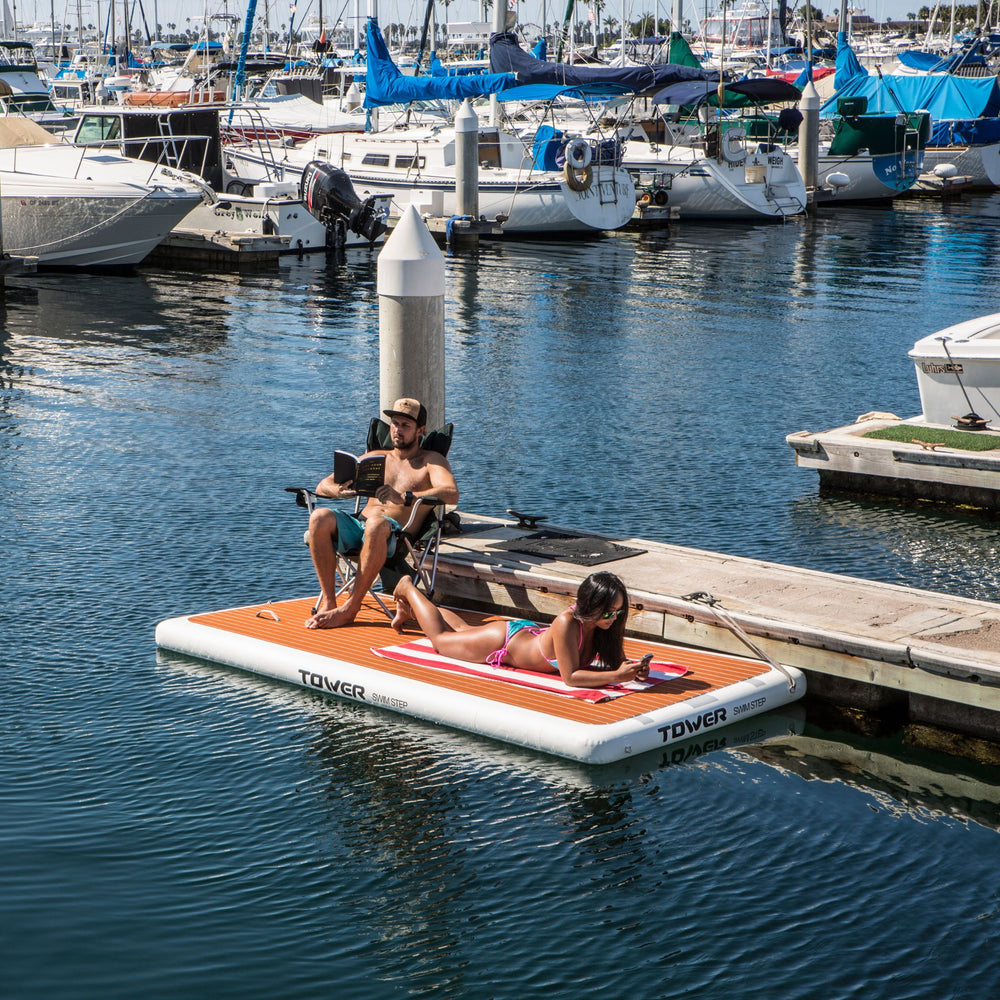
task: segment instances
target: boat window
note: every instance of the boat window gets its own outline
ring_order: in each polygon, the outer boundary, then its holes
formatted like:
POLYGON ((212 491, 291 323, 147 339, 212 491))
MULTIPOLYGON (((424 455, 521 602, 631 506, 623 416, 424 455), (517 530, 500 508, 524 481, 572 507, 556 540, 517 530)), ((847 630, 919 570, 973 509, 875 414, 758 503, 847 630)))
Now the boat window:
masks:
POLYGON ((120 139, 120 120, 119 116, 85 115, 82 119, 78 131, 76 141, 83 144, 94 144, 109 141, 114 141, 120 139))
POLYGON ((414 155, 400 155, 395 158, 395 168, 414 169, 423 169, 425 165, 425 157, 414 155))
POLYGON ((388 155, 384 154, 376 154, 370 153, 365 155, 362 161, 362 165, 381 166, 389 166, 390 160, 388 155))

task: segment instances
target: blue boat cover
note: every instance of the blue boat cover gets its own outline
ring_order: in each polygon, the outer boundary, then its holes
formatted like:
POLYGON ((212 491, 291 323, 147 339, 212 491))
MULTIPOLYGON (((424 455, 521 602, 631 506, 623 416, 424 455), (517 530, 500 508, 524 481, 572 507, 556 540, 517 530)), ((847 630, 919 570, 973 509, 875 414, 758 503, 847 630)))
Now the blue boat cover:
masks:
POLYGON ((838 32, 837 41, 837 51, 835 67, 834 88, 836 93, 855 76, 868 77, 868 71, 861 65, 848 41, 845 32, 838 32))
POLYGON ((927 145, 932 147, 946 145, 978 145, 991 144, 1000 142, 1000 118, 978 118, 974 119, 934 121, 927 145))
POLYGON ((946 65, 947 61, 938 54, 916 50, 904 50, 898 53, 898 61, 905 66, 923 72, 927 72, 939 69, 946 65))
POLYGON ((996 77, 974 78, 946 75, 923 75, 907 76, 893 75, 871 76, 859 64, 844 36, 838 37, 837 67, 834 94, 820 109, 821 117, 834 117, 837 113, 837 102, 840 97, 866 96, 870 113, 894 113, 928 110, 933 120, 996 117, 1000 112, 1000 90, 996 77), (856 70, 851 72, 852 60, 856 70))
POLYGON ((490 70, 494 74, 516 73, 518 84, 558 84, 564 87, 592 84, 617 83, 636 93, 660 89, 674 83, 687 80, 719 80, 718 71, 708 71, 698 68, 669 64, 616 67, 543 62, 521 49, 515 36, 509 33, 496 33, 490 37, 490 70))
POLYGON ((436 76, 414 77, 404 76, 392 60, 375 18, 369 18, 366 30, 367 57, 364 107, 371 108, 388 105, 441 99, 455 100, 492 94, 514 85, 515 79, 512 74, 481 74, 473 76, 436 76))

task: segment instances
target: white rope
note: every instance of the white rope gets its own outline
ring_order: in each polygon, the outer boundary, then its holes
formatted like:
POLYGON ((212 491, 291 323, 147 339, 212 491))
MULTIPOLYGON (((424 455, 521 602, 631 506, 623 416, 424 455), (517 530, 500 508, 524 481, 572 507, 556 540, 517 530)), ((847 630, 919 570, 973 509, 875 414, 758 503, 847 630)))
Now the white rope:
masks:
POLYGON ((695 592, 681 596, 681 600, 702 604, 710 609, 720 622, 730 629, 749 648, 760 658, 764 660, 787 678, 790 693, 796 690, 797 682, 788 669, 773 658, 755 642, 750 637, 725 609, 721 607, 717 598, 706 592, 695 592))
POLYGON ((141 202, 152 196, 159 189, 153 189, 138 197, 112 216, 99 222, 92 226, 77 233, 46 244, 41 244, 30 247, 19 248, 18 252, 23 254, 38 255, 37 251, 50 250, 70 243, 110 225, 141 202))

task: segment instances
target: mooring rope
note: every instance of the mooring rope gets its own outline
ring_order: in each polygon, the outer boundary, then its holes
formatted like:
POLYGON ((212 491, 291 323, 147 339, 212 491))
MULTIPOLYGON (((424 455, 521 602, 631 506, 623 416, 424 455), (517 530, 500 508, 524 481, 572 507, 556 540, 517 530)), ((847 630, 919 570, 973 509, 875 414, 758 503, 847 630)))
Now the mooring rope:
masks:
POLYGON ((785 667, 772 657, 755 642, 721 605, 720 601, 708 592, 693 592, 680 596, 681 600, 701 604, 709 608, 722 624, 729 628, 738 638, 760 658, 766 661, 775 669, 785 676, 788 682, 790 692, 794 692, 797 685, 795 678, 785 667))

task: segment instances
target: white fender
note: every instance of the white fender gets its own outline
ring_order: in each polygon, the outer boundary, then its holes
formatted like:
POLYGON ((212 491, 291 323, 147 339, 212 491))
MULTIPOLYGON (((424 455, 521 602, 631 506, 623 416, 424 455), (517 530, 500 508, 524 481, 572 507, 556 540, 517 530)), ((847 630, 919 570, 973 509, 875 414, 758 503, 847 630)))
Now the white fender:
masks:
POLYGON ((575 138, 568 142, 565 149, 566 164, 578 170, 585 170, 592 162, 593 151, 589 142, 582 138, 575 138))

